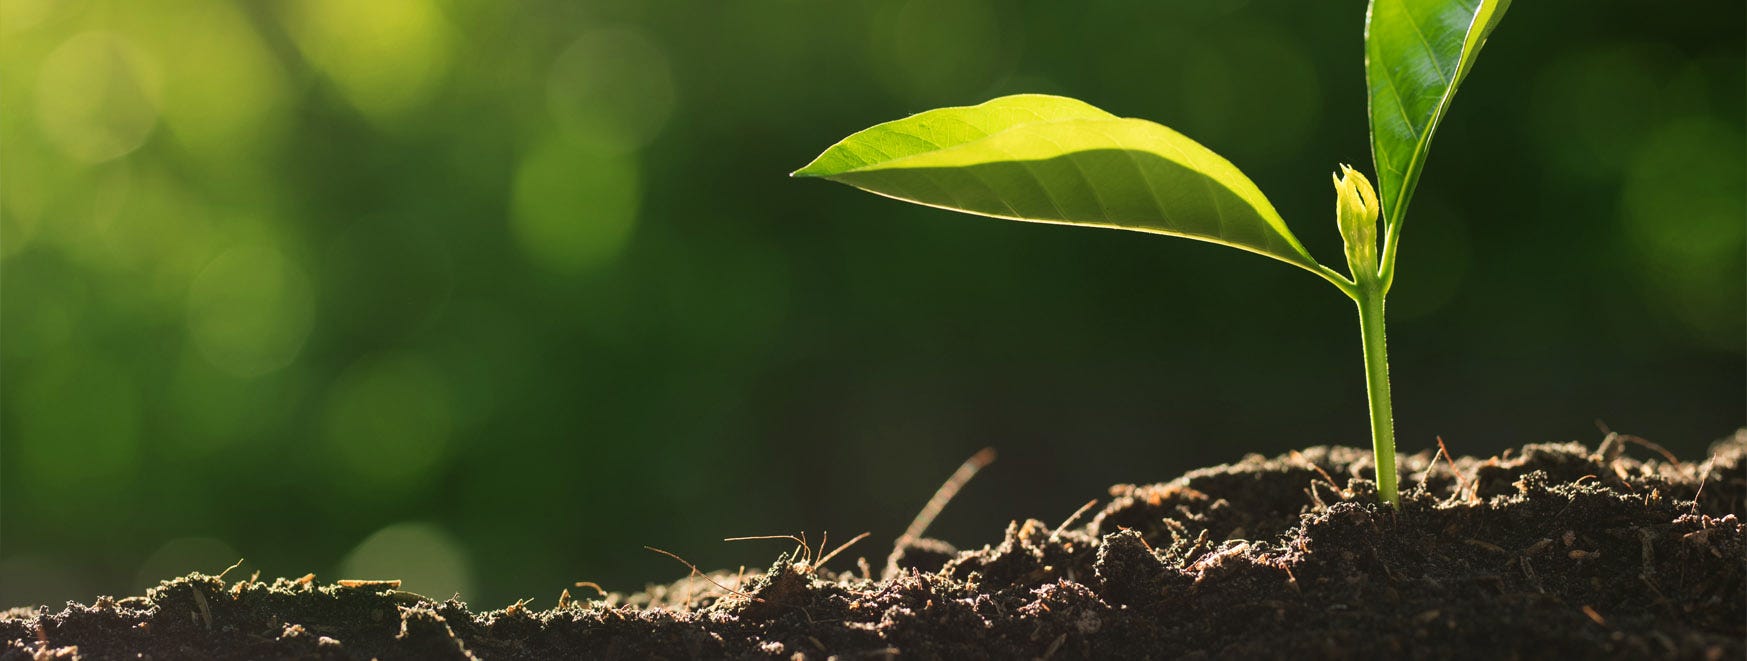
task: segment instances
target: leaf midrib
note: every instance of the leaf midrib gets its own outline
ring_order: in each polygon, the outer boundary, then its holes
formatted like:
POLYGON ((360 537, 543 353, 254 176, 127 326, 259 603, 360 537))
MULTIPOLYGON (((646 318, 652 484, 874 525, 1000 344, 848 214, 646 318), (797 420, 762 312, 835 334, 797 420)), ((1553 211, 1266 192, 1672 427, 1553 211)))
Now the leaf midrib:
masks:
MULTIPOLYGON (((1100 123, 1126 121, 1148 121, 1136 118, 1114 117, 1110 119, 1071 118, 1041 120, 1012 126, 966 142, 945 146, 912 133, 905 133, 936 146, 936 150, 903 156, 841 172, 833 176, 890 170, 911 169, 904 166, 905 162, 936 154, 941 151, 974 147, 1009 132, 1045 125, 1083 124, 1091 128, 1100 123)), ((1008 162, 1019 164, 1036 184, 1054 209, 1058 218, 1067 219, 1068 215, 1060 205, 1059 198, 1037 174, 1031 164, 1039 159, 1010 158, 1008 162)), ((1278 224, 1270 222, 1269 227, 1296 253, 1312 261, 1307 252, 1288 233, 1283 218, 1272 208, 1256 207, 1256 211, 1266 219, 1276 220, 1278 224)), ((1099 208, 1100 217, 1111 222, 1119 222, 1110 215, 1107 204, 1098 193, 1080 163, 1073 157, 1080 152, 1063 150, 1061 156, 1068 159, 1080 175, 1087 183, 1099 208)), ((1214 201, 1219 243, 1231 245, 1225 237, 1229 234, 1227 212, 1220 202, 1211 181, 1201 181, 1202 186, 1209 192, 1209 198, 1214 201)), ((1147 187, 1162 218, 1173 227, 1181 226, 1172 219, 1168 209, 1158 197, 1150 178, 1134 159, 1131 148, 1124 147, 1122 151, 1134 162, 1137 170, 1148 183, 1147 187)), ((1176 155, 1179 161, 1192 169, 1201 170, 1201 164, 1176 144, 1165 143, 1176 155)), ((1006 206, 1015 213, 1014 219, 1048 221, 1021 216, 1010 205, 1006 206)), ((1121 147, 1121 143, 1107 132, 1098 130, 1115 144, 1121 147)), ((958 118, 951 118, 969 126, 976 127, 958 118)), ((1061 144, 1051 140, 1058 150, 1061 144)))
MULTIPOLYGON (((1429 147, 1429 141, 1447 110, 1459 81, 1444 75, 1441 67, 1437 67, 1440 77, 1444 82, 1443 91, 1424 130, 1419 132, 1406 169, 1399 172, 1402 178, 1394 199, 1385 210, 1387 231, 1395 231, 1403 219, 1405 200, 1410 199, 1429 147)), ((1482 19, 1487 0, 1481 0, 1476 6, 1467 28, 1463 33, 1462 46, 1457 59, 1458 71, 1463 63, 1470 55, 1470 43, 1468 38, 1482 19)), ((1413 127, 1400 93, 1400 88, 1395 82, 1392 73, 1386 67, 1385 78, 1394 92, 1396 108, 1408 122, 1409 129, 1413 127)), ((1406 8, 1406 3, 1396 0, 1402 11, 1419 36, 1422 45, 1427 45, 1431 61, 1436 65, 1435 53, 1431 53, 1417 21, 1406 8)))

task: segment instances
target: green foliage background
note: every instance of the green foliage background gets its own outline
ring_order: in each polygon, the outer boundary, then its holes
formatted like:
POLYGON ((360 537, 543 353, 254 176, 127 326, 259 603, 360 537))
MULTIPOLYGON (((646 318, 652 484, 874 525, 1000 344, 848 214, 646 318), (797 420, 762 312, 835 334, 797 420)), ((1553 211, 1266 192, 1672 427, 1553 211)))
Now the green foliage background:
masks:
MULTIPOLYGON (((220 569, 240 556, 267 575, 408 579, 408 588, 494 606, 532 595, 540 607, 576 579, 629 590, 685 571, 641 546, 663 546, 710 568, 765 563, 778 548, 716 541, 731 535, 873 531, 858 551, 875 557, 960 459, 989 444, 1003 456, 951 506, 934 532, 963 545, 987 543, 1010 517, 1062 518, 1109 483, 1167 479, 1194 466, 1321 443, 1367 443, 1364 389, 1350 303, 1298 269, 1208 244, 960 217, 783 176, 843 134, 911 112, 1022 91, 1060 93, 1170 125, 1231 159, 1264 189, 1315 255, 1339 262, 1328 173, 1344 160, 1368 171, 1359 2, 994 2, 989 0, 633 2, 7 0, 0 20, 0 606, 136 591, 171 573, 220 569)), ((1595 440, 1597 418, 1692 458, 1745 421, 1743 5, 1709 0, 1670 10, 1635 2, 1515 3, 1443 125, 1414 203, 1390 315, 1400 449, 1491 453, 1525 442, 1595 440)))

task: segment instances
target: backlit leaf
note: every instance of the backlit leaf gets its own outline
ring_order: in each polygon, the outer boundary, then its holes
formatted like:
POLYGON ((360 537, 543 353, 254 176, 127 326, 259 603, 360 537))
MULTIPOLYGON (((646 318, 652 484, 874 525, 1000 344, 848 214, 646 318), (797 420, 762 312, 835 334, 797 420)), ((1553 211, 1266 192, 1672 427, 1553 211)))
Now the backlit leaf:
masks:
POLYGON ((1373 0, 1369 9, 1366 30, 1366 62, 1372 147, 1384 217, 1393 233, 1401 221, 1425 161, 1432 135, 1446 113, 1457 88, 1470 70, 1485 41, 1510 4, 1510 0, 1373 0))
POLYGON ((1003 219, 1124 229, 1210 241, 1273 257, 1316 272, 1319 268, 1256 186, 1227 160, 1169 128, 1145 120, 1120 118, 1076 100, 1046 95, 1020 95, 999 98, 977 106, 938 109, 868 128, 836 144, 794 175, 826 178, 889 197, 940 208, 1003 219))

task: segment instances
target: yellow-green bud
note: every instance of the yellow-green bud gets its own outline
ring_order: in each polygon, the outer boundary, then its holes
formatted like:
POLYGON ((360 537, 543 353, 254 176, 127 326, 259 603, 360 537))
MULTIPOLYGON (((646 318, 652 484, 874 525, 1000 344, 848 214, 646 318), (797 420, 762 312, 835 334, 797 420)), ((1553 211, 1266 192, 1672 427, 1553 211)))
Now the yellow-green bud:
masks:
POLYGON ((1333 176, 1337 197, 1337 216, 1339 229, 1345 245, 1345 251, 1349 268, 1355 278, 1361 281, 1378 277, 1378 251, 1377 228, 1380 206, 1371 183, 1363 174, 1349 166, 1341 164, 1341 171, 1333 176))

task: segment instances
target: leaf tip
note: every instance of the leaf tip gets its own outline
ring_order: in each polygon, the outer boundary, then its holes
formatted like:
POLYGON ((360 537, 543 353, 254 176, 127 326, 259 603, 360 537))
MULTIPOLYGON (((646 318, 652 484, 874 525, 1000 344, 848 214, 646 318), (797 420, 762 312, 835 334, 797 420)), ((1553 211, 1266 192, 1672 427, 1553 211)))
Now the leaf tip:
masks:
POLYGON ((827 176, 838 173, 827 162, 827 156, 831 154, 829 150, 804 166, 790 173, 790 178, 815 178, 827 176))

